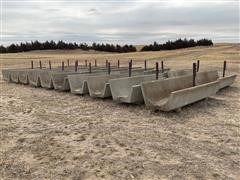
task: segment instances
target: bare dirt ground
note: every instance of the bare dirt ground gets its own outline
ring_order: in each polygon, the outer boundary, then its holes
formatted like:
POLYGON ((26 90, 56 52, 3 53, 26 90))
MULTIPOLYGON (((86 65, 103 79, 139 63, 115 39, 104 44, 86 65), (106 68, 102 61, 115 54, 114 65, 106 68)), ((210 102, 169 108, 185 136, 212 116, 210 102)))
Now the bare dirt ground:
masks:
POLYGON ((126 62, 132 57, 134 64, 141 65, 145 59, 149 59, 149 66, 154 64, 157 60, 165 60, 165 65, 173 69, 191 68, 194 60, 201 60, 200 70, 216 68, 221 71, 223 59, 228 61, 228 74, 237 72, 238 76, 236 81, 231 87, 224 89, 206 101, 201 101, 183 108, 181 112, 152 112, 143 106, 125 105, 116 104, 110 99, 105 100, 93 99, 88 96, 78 96, 68 93, 60 92, 27 86, 7 83, 1 80, 0 86, 0 179, 240 179, 240 169, 240 90, 240 44, 221 44, 210 48, 203 47, 171 51, 118 54, 76 51, 39 51, 24 53, 1 55, 1 68, 30 67, 30 60, 34 60, 36 65, 39 60, 46 61, 51 60, 60 66, 62 60, 68 59, 73 60, 96 59, 104 64, 106 58, 115 64, 117 59, 126 62))

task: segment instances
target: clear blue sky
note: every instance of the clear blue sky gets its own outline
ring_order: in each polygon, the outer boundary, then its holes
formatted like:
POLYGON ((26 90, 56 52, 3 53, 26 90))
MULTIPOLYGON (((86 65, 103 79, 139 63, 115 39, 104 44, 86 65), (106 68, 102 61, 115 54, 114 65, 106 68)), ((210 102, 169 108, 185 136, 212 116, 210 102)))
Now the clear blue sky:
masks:
POLYGON ((1 44, 7 45, 11 43, 34 40, 38 40, 42 41, 49 40, 61 40, 73 42, 82 42, 93 43, 91 42, 117 43, 121 44, 125 43, 142 44, 151 43, 156 40, 158 42, 164 42, 167 40, 173 40, 177 38, 193 38, 197 39, 205 37, 211 39, 215 42, 239 42, 239 0, 166 0, 168 1, 146 0, 89 0, 91 1, 72 0, 2 0, 1 5, 1 44))

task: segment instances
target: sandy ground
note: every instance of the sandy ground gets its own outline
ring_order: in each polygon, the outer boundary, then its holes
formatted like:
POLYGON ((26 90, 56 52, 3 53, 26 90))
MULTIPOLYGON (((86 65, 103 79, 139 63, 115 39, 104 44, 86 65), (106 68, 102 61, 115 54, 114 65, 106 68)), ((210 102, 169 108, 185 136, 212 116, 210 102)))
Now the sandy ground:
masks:
POLYGON ((55 51, 33 52, 1 55, 1 69, 5 68, 22 67, 30 66, 30 60, 34 60, 36 65, 40 58, 45 62, 51 60, 60 66, 61 61, 67 59, 92 60, 97 59, 103 63, 106 58, 114 62, 118 59, 125 63, 132 57, 135 65, 142 65, 144 59, 149 59, 152 65, 158 60, 164 60, 166 65, 173 69, 186 68, 191 68, 193 60, 201 59, 201 69, 211 69, 216 68, 221 70, 223 60, 228 60, 228 73, 238 73, 237 81, 231 87, 224 89, 211 98, 193 104, 183 108, 181 112, 174 112, 166 113, 147 110, 144 106, 124 105, 116 104, 110 99, 105 100, 93 99, 88 96, 78 96, 67 93, 8 83, 0 80, 0 140, 0 179, 240 179, 240 173, 240 95, 240 57, 239 53, 240 45, 225 44, 207 48, 194 48, 174 51, 116 54, 75 51, 55 51))

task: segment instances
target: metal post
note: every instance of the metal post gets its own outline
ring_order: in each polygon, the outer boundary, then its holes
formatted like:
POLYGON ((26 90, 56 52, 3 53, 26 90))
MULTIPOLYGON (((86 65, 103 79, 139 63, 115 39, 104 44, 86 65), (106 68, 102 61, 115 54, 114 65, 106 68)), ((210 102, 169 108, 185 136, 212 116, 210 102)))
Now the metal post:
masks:
POLYGON ((85 60, 85 65, 87 68, 87 60, 85 60))
POLYGON ((62 71, 64 71, 64 60, 62 63, 62 71))
POLYGON ((49 69, 51 70, 52 69, 51 65, 51 61, 49 59, 49 69))
POLYGON ((144 69, 146 72, 147 68, 147 61, 145 59, 144 64, 144 69))
POLYGON ((89 62, 89 73, 92 73, 91 62, 89 62))
POLYGON ((108 73, 110 76, 111 70, 110 61, 108 64, 108 73))
POLYGON ((164 70, 164 64, 162 60, 161 62, 161 71, 163 74, 164 70))
POLYGON ((156 80, 158 80, 159 72, 159 65, 157 61, 156 63, 156 80))
POLYGON ((224 61, 223 70, 223 77, 225 77, 226 65, 226 61, 224 61))
POLYGON ((42 69, 42 62, 40 60, 39 63, 40 69, 42 69))
POLYGON ((193 88, 196 84, 196 63, 193 63, 193 88))
POLYGON ((199 72, 200 65, 200 61, 198 59, 197 61, 197 72, 199 72))
POLYGON ((129 77, 131 77, 132 71, 132 62, 130 60, 129 65, 129 77))
POLYGON ((70 65, 69 59, 68 58, 67 62, 68 68, 70 65))
POLYGON ((97 60, 95 58, 95 67, 97 67, 97 60))
POLYGON ((31 61, 31 69, 35 68, 33 66, 33 61, 31 61))
POLYGON ((118 68, 120 68, 120 61, 118 59, 118 68))

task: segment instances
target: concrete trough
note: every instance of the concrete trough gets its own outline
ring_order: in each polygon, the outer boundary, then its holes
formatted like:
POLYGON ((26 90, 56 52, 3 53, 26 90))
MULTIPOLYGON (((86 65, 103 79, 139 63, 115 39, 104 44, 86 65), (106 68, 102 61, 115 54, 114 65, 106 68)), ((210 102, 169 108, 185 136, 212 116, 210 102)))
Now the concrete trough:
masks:
MULTIPOLYGON (((59 83, 59 79, 58 81, 56 81, 55 86, 57 90, 58 88, 58 87, 63 85, 64 87, 63 83, 64 85, 64 77, 65 77, 69 74, 73 74, 80 73, 79 71, 75 72, 72 68, 72 70, 70 69, 66 69, 68 70, 63 71, 60 69, 53 69, 55 70, 44 71, 40 72, 39 75, 40 81, 41 83, 41 87, 49 89, 53 89, 54 87, 53 76, 53 74, 56 80, 58 76, 62 77, 60 76, 63 76, 60 74, 64 74, 62 79, 59 83)), ((60 89, 62 89, 61 87, 60 89)), ((81 71, 82 73, 82 70, 81 71)))
POLYGON ((229 86, 233 84, 237 76, 238 75, 232 75, 228 76, 219 78, 219 85, 218 90, 220 90, 229 86))
MULTIPOLYGON (((127 103, 138 104, 143 103, 143 97, 141 89, 141 83, 147 81, 151 81, 155 79, 156 77, 155 73, 154 75, 145 75, 129 77, 124 78, 114 79, 109 81, 112 95, 114 101, 121 103, 127 103)), ((159 74, 159 78, 162 79, 164 75, 160 74, 159 74)))
MULTIPOLYGON (((88 86, 88 82, 87 82, 89 77, 96 76, 106 75, 107 77, 107 69, 100 71, 93 72, 95 73, 88 74, 84 74, 68 75, 68 79, 71 93, 76 94, 82 95, 90 93, 89 92, 88 86)), ((122 68, 111 69, 111 75, 115 75, 126 74, 126 73, 128 69, 127 67, 120 67, 122 68)), ((139 68, 141 67, 137 67, 133 69, 133 72, 137 71, 143 71, 143 70, 139 68)))
POLYGON ((4 80, 8 82, 20 83, 18 82, 20 82, 19 77, 19 73, 22 72, 30 70, 31 69, 6 69, 2 70, 3 81, 4 80))
MULTIPOLYGON (((88 77, 87 82, 87 84, 89 91, 90 96, 96 98, 107 98, 112 97, 111 88, 110 90, 110 85, 109 81, 113 79, 117 79, 121 78, 128 77, 129 74, 124 71, 122 72, 119 73, 121 74, 107 75, 101 75, 88 77)), ((140 70, 133 70, 132 72, 132 76, 147 75, 149 75, 155 73, 155 70, 144 71, 143 69, 138 69, 140 70)))
POLYGON ((160 80, 152 81, 148 82, 144 82, 141 84, 142 94, 143 92, 144 101, 147 107, 154 109, 158 109, 164 111, 169 111, 174 110, 195 102, 208 97, 215 94, 218 90, 219 86, 219 82, 218 75, 217 71, 209 71, 207 72, 201 72, 197 73, 196 80, 196 86, 193 87, 193 76, 191 75, 182 76, 160 80))
MULTIPOLYGON (((67 75, 80 74, 88 74, 89 72, 89 67, 83 66, 77 68, 79 69, 75 72, 75 68, 65 68, 63 72, 61 69, 62 68, 51 70, 53 71, 44 71, 40 72, 40 78, 41 86, 45 88, 51 89, 55 88, 57 90, 68 91, 69 89, 69 85, 67 75), (53 79, 54 80, 55 78, 56 82, 54 84, 53 79), (54 75, 54 79, 53 78, 54 75)), ((93 75, 96 72, 100 72, 102 71, 107 72, 106 67, 100 66, 96 66, 98 67, 92 67, 91 70, 93 75)), ((115 69, 116 69, 115 65, 110 68, 115 69)))
MULTIPOLYGON (((81 76, 83 75, 84 77, 93 76, 94 74, 98 74, 107 73, 107 69, 104 67, 99 67, 101 68, 95 67, 96 68, 92 69, 91 73, 89 73, 89 70, 83 69, 79 72, 55 72, 51 73, 51 76, 53 84, 55 90, 65 91, 69 91, 73 85, 70 84, 74 84, 73 79, 71 79, 71 76, 76 76, 80 75, 81 76), (70 79, 69 77, 70 75, 70 79)), ((113 73, 115 73, 119 72, 123 70, 126 70, 126 66, 125 68, 116 69, 113 67, 112 66, 113 73)))
POLYGON ((3 69, 2 72, 2 76, 4 81, 11 82, 11 77, 10 74, 12 70, 13 72, 13 69, 3 69))
MULTIPOLYGON (((69 87, 67 79, 66 80, 67 75, 72 74, 78 74, 83 72, 87 72, 89 71, 88 68, 90 67, 82 66, 78 66, 78 70, 79 71, 75 72, 75 68, 74 66, 64 67, 64 71, 62 71, 62 67, 58 67, 50 70, 51 69, 39 69, 34 71, 30 71, 28 74, 29 84, 36 87, 42 87, 51 89, 52 88, 59 90, 65 91, 69 90, 69 87)), ((93 70, 94 72, 94 69, 103 69, 103 67, 99 67, 95 68, 94 66, 93 70)))
POLYGON ((193 74, 193 70, 191 69, 180 69, 182 70, 168 71, 167 74, 168 79, 169 78, 182 76, 189 75, 193 74))

